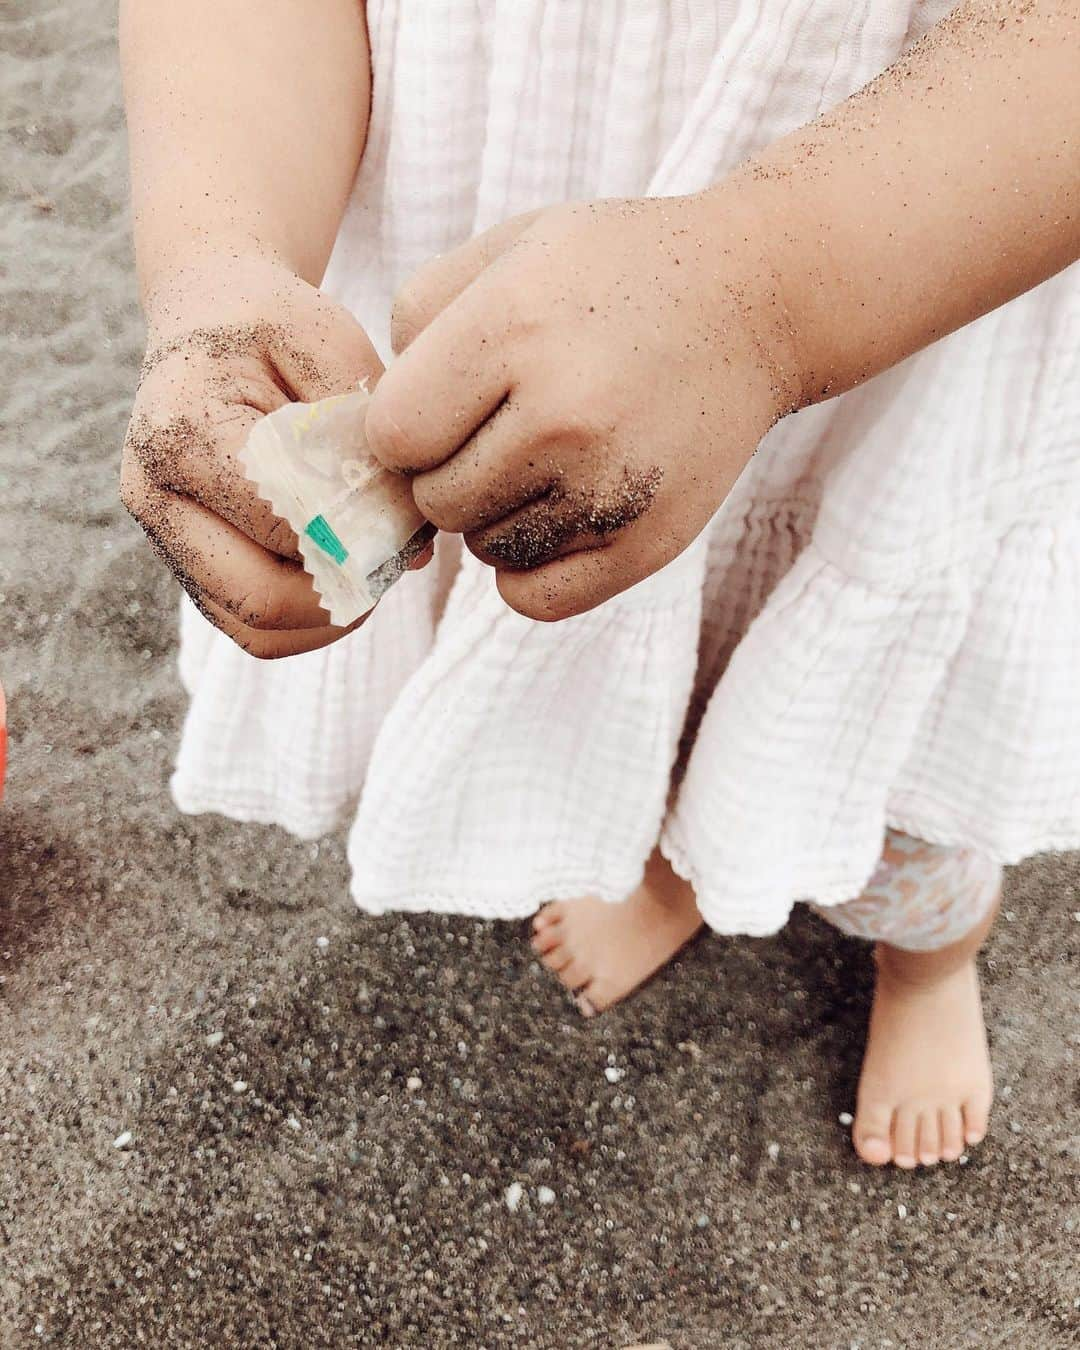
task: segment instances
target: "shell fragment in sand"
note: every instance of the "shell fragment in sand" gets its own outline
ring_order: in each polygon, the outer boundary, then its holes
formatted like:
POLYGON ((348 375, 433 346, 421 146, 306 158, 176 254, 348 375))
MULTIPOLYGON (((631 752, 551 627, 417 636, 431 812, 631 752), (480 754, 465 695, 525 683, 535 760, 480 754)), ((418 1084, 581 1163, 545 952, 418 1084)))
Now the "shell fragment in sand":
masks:
POLYGON ((362 389, 309 404, 289 403, 255 423, 238 457, 245 473, 279 517, 286 519, 299 538, 303 562, 334 624, 346 626, 368 612, 433 538, 436 530, 416 509, 408 480, 382 468, 368 451, 364 428, 369 395, 362 389))

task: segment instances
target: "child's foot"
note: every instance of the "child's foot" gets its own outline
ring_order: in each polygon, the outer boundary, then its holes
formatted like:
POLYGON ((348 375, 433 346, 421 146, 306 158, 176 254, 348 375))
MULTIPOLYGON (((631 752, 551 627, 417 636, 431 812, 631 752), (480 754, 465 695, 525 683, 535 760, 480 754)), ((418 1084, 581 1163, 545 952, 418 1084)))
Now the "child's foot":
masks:
POLYGON ((974 956, 940 974, 934 972, 932 956, 907 953, 880 943, 876 951, 877 979, 852 1133, 855 1150, 865 1162, 879 1166, 891 1161, 904 1169, 957 1160, 967 1146, 978 1144, 986 1134, 993 1085, 974 956))
POLYGON ((532 946, 542 961, 578 999, 579 1007, 585 1016, 592 1016, 626 997, 671 959, 703 926, 690 885, 676 876, 665 859, 655 852, 648 862, 641 886, 625 901, 617 905, 593 898, 547 904, 534 918, 532 946))

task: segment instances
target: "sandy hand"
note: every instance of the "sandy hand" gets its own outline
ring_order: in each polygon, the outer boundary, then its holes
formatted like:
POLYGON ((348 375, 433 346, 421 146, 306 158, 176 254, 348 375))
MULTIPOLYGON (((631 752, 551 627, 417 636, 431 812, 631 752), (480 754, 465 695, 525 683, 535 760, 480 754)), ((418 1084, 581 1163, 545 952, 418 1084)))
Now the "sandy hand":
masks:
POLYGON ((558 619, 584 611, 652 574, 686 548, 712 516, 770 425, 799 402, 801 391, 790 328, 774 274, 756 241, 760 233, 753 206, 735 188, 723 197, 606 201, 553 208, 482 237, 423 268, 399 297, 394 327, 395 349, 404 350, 373 394, 367 425, 369 446, 385 465, 412 474, 414 495, 421 512, 443 530, 462 533, 471 552, 497 569, 499 590, 510 606, 535 619, 558 619))
POLYGON ((350 390, 365 378, 377 378, 383 368, 369 340, 350 314, 282 266, 264 259, 228 257, 202 262, 170 277, 147 302, 149 333, 147 353, 124 448, 121 489, 124 502, 203 613, 249 652, 260 657, 280 657, 325 646, 348 630, 332 626, 301 563, 295 533, 259 497, 236 459, 254 422, 290 401, 311 401, 350 390))

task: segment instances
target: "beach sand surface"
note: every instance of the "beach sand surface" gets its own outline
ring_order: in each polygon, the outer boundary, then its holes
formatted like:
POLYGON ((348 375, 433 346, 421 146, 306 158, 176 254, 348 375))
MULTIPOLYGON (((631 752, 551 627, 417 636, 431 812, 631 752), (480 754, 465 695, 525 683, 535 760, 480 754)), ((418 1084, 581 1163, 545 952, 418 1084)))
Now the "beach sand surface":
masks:
POLYGON ((124 200, 123 128, 114 50, 115 7, 104 0, 8 0, 0 9, 0 90, 4 104, 0 246, 3 394, 0 454, 0 676, 10 693, 11 773, 0 831, 0 1346, 127 1347, 613 1347, 665 1341, 673 1350, 925 1347, 1062 1347, 1078 1344, 1077 1074, 1080 859, 1037 858, 1009 873, 1003 916, 985 954, 986 997, 999 1092, 990 1139, 962 1166, 921 1174, 874 1172, 857 1164, 838 1116, 852 1105, 869 988, 865 952, 803 914, 773 941, 702 940, 626 1008, 586 1025, 530 957, 521 927, 439 918, 362 918, 349 905, 341 838, 303 845, 277 831, 176 814, 166 787, 184 706, 174 664, 176 588, 118 504, 115 468, 141 349, 124 200))

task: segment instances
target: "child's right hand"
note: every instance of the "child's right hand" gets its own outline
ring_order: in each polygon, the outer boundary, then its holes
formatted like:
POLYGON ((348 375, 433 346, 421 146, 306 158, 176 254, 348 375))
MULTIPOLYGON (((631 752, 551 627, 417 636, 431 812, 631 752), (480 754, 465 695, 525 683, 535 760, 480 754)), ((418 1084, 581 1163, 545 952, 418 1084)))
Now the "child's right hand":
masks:
POLYGON ((279 263, 257 256, 213 255, 159 280, 147 301, 148 345, 123 454, 121 492, 124 503, 205 616, 251 654, 268 659, 313 650, 336 640, 347 630, 332 626, 300 561, 295 534, 259 497, 235 459, 254 421, 291 400, 311 401, 348 390, 382 372, 382 365, 365 333, 350 314, 279 263))

